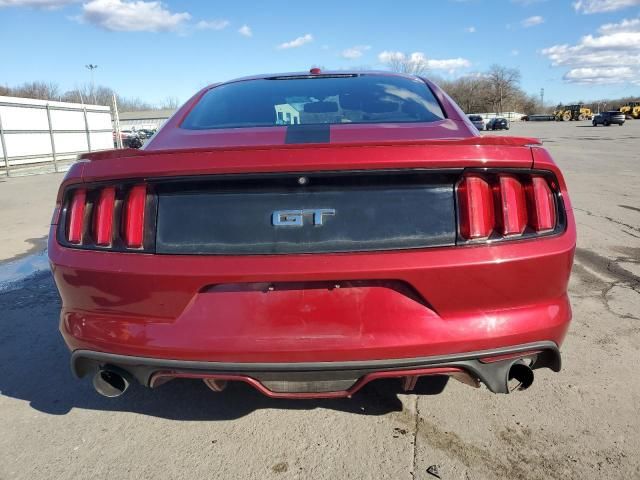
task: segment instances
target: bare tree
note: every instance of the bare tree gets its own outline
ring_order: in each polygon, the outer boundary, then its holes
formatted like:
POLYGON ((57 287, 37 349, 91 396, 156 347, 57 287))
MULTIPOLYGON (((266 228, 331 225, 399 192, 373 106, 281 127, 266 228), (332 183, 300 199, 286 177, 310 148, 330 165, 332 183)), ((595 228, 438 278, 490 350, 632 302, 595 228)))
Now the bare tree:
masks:
POLYGON ((36 81, 31 82, 26 82, 19 86, 11 89, 11 95, 19 97, 36 99, 47 100, 58 100, 60 96, 60 91, 58 85, 52 82, 36 81))
POLYGON ((456 102, 467 113, 482 113, 500 111, 504 111, 508 106, 510 110, 530 114, 538 112, 539 104, 537 96, 527 94, 518 85, 520 73, 516 70, 494 65, 489 72, 470 75, 451 80, 443 80, 438 83, 456 102))
POLYGON ((491 87, 491 97, 494 105, 498 107, 499 113, 504 112, 504 102, 512 99, 515 92, 519 90, 519 85, 521 77, 519 70, 506 67, 494 64, 490 68, 487 77, 491 87))
POLYGON ((160 108, 163 109, 176 109, 180 106, 180 102, 178 98, 174 96, 169 96, 165 98, 165 100, 161 103, 160 108))
POLYGON ((481 112, 485 112, 489 110, 490 101, 488 100, 490 87, 488 80, 483 76, 465 76, 452 81, 444 81, 439 84, 446 90, 449 95, 453 97, 461 108, 468 113, 481 112))
POLYGON ((79 103, 92 103, 95 101, 97 105, 111 106, 113 94, 116 94, 119 111, 131 111, 152 110, 158 108, 153 105, 138 98, 132 98, 120 96, 111 88, 103 86, 97 86, 92 89, 90 84, 78 85, 75 89, 66 92, 61 96, 64 101, 79 103))
POLYGON ((122 97, 117 94, 117 99, 119 110, 124 112, 129 111, 137 111, 152 110, 157 109, 152 105, 146 102, 139 98, 135 97, 136 98, 122 97))
POLYGON ((423 75, 427 73, 429 69, 427 60, 421 53, 414 53, 408 56, 399 52, 390 52, 384 61, 388 66, 391 71, 415 75, 423 75))

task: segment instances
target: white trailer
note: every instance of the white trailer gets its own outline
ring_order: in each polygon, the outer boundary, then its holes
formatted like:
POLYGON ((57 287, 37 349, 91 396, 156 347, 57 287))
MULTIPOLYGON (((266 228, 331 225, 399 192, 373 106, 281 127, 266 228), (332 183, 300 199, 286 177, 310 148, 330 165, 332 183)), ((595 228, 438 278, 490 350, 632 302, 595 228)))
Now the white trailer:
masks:
POLYGON ((49 171, 62 171, 75 161, 79 154, 87 152, 114 148, 112 124, 110 107, 106 106, 28 99, 24 98, 0 96, 0 175, 9 175, 32 170, 49 171))

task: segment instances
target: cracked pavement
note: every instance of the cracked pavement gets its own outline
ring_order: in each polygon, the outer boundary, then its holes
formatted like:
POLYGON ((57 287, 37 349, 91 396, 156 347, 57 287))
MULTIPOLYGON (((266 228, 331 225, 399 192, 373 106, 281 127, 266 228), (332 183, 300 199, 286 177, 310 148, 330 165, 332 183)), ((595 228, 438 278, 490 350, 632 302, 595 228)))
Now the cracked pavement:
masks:
MULTIPOLYGON (((89 380, 76 381, 68 370, 68 353, 57 331, 59 299, 48 273, 39 273, 10 290, 0 292, 0 479, 77 478, 134 478, 432 479, 426 469, 435 464, 442 479, 529 479, 640 478, 640 386, 636 369, 640 356, 640 121, 629 121, 622 127, 592 127, 586 122, 514 124, 508 134, 542 138, 566 176, 578 225, 578 246, 570 288, 574 319, 563 348, 563 369, 558 375, 547 370, 537 371, 535 384, 526 392, 499 396, 452 381, 428 384, 421 396, 394 393, 392 383, 373 385, 350 400, 283 401, 265 398, 245 385, 234 385, 220 395, 212 393, 199 381, 177 380, 152 391, 135 386, 122 398, 107 400, 94 393, 89 380)), ((5 213, 0 218, 0 262, 43 248, 59 174, 0 180, 0 202, 5 213), (27 202, 16 202, 18 193, 24 194, 27 202)))

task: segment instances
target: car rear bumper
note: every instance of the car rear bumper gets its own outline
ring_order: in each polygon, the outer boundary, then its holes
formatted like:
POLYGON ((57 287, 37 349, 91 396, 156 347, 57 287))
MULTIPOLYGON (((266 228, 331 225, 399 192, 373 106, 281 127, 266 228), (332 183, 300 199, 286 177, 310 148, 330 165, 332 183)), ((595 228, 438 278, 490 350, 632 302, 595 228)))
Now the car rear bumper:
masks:
POLYGON ((481 381, 493 393, 509 393, 510 371, 514 365, 528 365, 531 369, 548 368, 557 372, 561 369, 561 359, 557 345, 552 342, 536 342, 527 344, 483 351, 427 357, 380 360, 361 362, 254 363, 229 363, 171 360, 160 358, 135 357, 82 350, 77 350, 72 354, 71 369, 78 378, 102 369, 113 370, 133 378, 145 386, 156 387, 174 378, 193 378, 222 381, 240 381, 248 384, 268 396, 278 398, 334 398, 351 396, 369 382, 383 378, 402 378, 404 389, 411 390, 420 377, 439 375, 450 376, 477 387, 481 381))
MULTIPOLYGON (((511 241, 494 244, 361 253, 234 256, 196 255, 161 255, 73 250, 58 244, 53 231, 48 245, 52 271, 63 301, 60 330, 75 359, 88 358, 93 368, 109 360, 109 355, 156 360, 161 371, 177 362, 204 362, 203 371, 235 376, 234 370, 211 368, 211 364, 250 366, 358 362, 409 362, 397 366, 402 369, 434 369, 430 363, 415 363, 410 359, 451 358, 470 352, 494 352, 547 341, 557 351, 566 333, 572 316, 567 291, 575 246, 575 230, 572 212, 567 210, 567 230, 561 234, 540 239, 511 241)), ((384 365, 379 369, 367 369, 363 374, 384 374, 388 368, 384 365)), ((489 380, 492 390, 501 392, 502 381, 489 380)), ((437 368, 460 369, 459 365, 440 363, 437 368)), ((180 366, 178 376, 189 375, 191 368, 180 366)), ((138 379, 150 386, 150 371, 138 379)), ((75 366, 78 373, 87 369, 75 366)))
POLYGON ((472 246, 372 253, 229 257, 132 254, 71 250, 50 241, 49 252, 54 277, 62 298, 61 331, 71 351, 81 349, 128 355, 186 360, 236 362, 279 362, 346 361, 429 356, 495 348, 546 340, 561 344, 572 316, 567 291, 575 244, 575 229, 564 234, 539 240, 506 242, 496 246, 472 246))

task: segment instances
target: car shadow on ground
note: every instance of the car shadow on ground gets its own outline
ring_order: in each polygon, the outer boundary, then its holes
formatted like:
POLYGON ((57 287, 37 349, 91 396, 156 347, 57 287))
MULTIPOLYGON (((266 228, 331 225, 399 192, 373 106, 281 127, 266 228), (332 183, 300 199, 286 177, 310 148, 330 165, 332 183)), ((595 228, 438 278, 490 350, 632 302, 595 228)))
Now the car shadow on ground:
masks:
MULTIPOLYGON (((36 410, 55 415, 65 415, 74 408, 98 410, 130 412, 176 420, 225 420, 239 418, 259 409, 282 409, 303 410, 324 408, 362 415, 382 415, 403 410, 403 405, 397 394, 401 391, 399 381, 393 379, 374 381, 351 398, 318 400, 286 400, 268 398, 244 383, 233 383, 223 392, 213 393, 201 381, 182 379, 174 380, 154 390, 135 384, 121 397, 113 399, 103 398, 93 390, 90 377, 78 381, 71 373, 69 367, 69 353, 58 331, 59 298, 50 274, 46 272, 38 274, 23 282, 20 288, 0 293, 0 395, 26 401, 36 410)), ((444 389, 448 377, 435 377, 421 380, 417 387, 419 394, 438 394, 444 389)))

